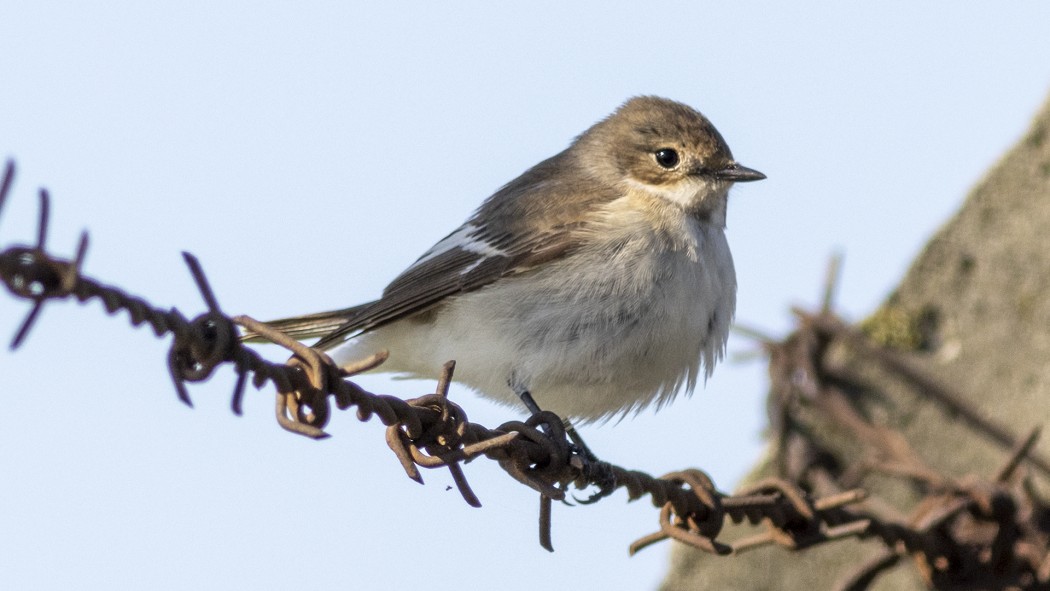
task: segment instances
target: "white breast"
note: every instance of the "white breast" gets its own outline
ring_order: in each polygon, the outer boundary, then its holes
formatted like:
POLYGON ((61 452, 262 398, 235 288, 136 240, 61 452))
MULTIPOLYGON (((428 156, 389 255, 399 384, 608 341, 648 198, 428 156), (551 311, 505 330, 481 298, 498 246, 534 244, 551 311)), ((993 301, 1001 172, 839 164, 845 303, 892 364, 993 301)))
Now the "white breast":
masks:
POLYGON ((428 324, 407 318, 360 337, 351 346, 334 352, 337 361, 387 348, 392 355, 383 370, 400 372, 409 376, 433 378, 443 362, 457 360, 456 379, 490 398, 521 407, 512 386, 526 387, 544 409, 577 419, 598 420, 668 401, 681 389, 692 391, 702 370, 706 378, 722 355, 735 307, 736 282, 731 255, 722 229, 684 216, 676 226, 656 233, 645 220, 619 220, 586 247, 568 257, 526 274, 505 278, 479 290, 450 299, 428 324))

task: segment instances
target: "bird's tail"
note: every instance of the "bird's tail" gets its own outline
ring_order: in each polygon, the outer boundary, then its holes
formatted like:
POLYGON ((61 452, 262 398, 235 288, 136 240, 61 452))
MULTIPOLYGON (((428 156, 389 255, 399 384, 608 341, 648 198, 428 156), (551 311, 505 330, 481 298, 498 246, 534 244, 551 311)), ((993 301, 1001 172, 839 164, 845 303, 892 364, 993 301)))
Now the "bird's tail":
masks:
MULTIPOLYGON (((343 326, 353 319, 355 315, 368 304, 348 308, 264 322, 267 326, 280 331, 297 340, 305 340, 324 336, 343 326)), ((241 342, 267 342, 264 338, 254 332, 242 328, 241 342)))

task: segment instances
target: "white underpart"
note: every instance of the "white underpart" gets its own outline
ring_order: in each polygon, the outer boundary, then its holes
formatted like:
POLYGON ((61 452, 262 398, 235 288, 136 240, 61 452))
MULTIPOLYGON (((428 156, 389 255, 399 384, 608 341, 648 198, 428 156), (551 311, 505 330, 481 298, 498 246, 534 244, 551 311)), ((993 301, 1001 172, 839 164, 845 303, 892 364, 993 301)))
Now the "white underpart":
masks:
MULTIPOLYGON (((702 371, 706 377, 723 354, 735 306, 736 279, 730 252, 721 225, 682 215, 664 224, 663 232, 654 231, 653 221, 645 213, 632 210, 626 198, 607 205, 600 228, 573 254, 525 274, 505 278, 476 291, 449 298, 431 322, 403 319, 366 334, 331 352, 338 363, 358 358, 386 348, 391 357, 379 370, 434 380, 443 362, 457 360, 455 379, 488 397, 523 409, 512 388, 528 388, 541 407, 575 419, 600 420, 671 400, 681 390, 692 391, 702 371)), ((445 241, 451 244, 454 236, 470 233, 466 227, 445 241)))

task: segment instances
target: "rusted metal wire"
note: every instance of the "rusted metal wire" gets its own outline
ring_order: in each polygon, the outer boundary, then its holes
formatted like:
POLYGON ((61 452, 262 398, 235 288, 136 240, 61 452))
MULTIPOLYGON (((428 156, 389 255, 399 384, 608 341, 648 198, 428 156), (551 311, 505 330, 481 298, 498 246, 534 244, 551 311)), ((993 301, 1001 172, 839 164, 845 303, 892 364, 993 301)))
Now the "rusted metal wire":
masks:
MULTIPOLYGON (((631 553, 669 538, 719 556, 769 545, 795 550, 847 537, 876 538, 884 549, 843 580, 840 590, 864 590, 884 571, 909 557, 931 588, 945 588, 962 577, 998 576, 1020 589, 1050 588, 1049 511, 1023 474, 1025 465, 1047 472, 1050 463, 1031 452, 1039 431, 1021 440, 966 406, 949 390, 894 355, 876 347, 831 313, 835 274, 831 272, 819 313, 798 312, 800 327, 784 340, 762 339, 770 357, 771 413, 780 477, 763 480, 733 496, 722 493, 702 470, 686 469, 657 477, 586 457, 569 443, 561 418, 544 412, 523 421, 510 421, 492 429, 470 422, 464 409, 447 398, 455 367, 451 361, 442 368, 434 393, 409 400, 367 392, 348 378, 382 364, 383 354, 340 367, 324 354, 245 316, 229 317, 223 312, 199 262, 187 252, 183 255, 208 311, 190 320, 177 310, 156 308, 140 298, 81 274, 88 238, 82 234, 72 260, 53 256, 46 248, 50 197, 41 190, 39 223, 34 245, 14 245, 0 251, 0 278, 14 296, 32 302, 31 310, 15 334, 12 349, 23 343, 45 304, 54 300, 100 301, 109 315, 126 310, 133 326, 149 325, 157 336, 173 335, 167 363, 179 399, 192 406, 188 383, 206 380, 222 365, 232 365, 238 376, 230 407, 239 416, 248 380, 258 389, 271 382, 276 391, 275 412, 280 427, 311 438, 323 438, 333 410, 355 409, 360 422, 376 417, 386 426, 386 441, 409 477, 422 484, 421 469, 448 468, 463 499, 472 506, 481 506, 463 471, 462 462, 483 456, 495 461, 513 478, 540 493, 540 544, 552 550, 550 527, 551 501, 565 500, 569 489, 598 490, 597 499, 624 488, 630 501, 647 496, 659 510, 659 529, 631 544, 631 553), (829 344, 837 340, 850 343, 858 352, 921 387, 937 389, 935 398, 1012 451, 993 479, 953 479, 928 466, 897 432, 871 423, 838 386, 845 378, 825 360, 829 344), (802 433, 795 413, 802 401, 850 431, 869 452, 871 460, 845 471, 831 470, 820 459, 830 454, 816 437, 802 433), (909 515, 896 515, 855 487, 866 471, 909 479, 928 492, 909 515), (292 358, 285 364, 269 362, 239 342, 237 326, 245 328, 289 350, 292 358), (719 539, 726 522, 758 525, 762 531, 729 544, 719 539)), ((0 213, 10 192, 15 167, 9 162, 0 185, 0 213)))
MULTIPOLYGON (((461 462, 482 456, 495 460, 510 476, 541 494, 541 544, 551 550, 550 500, 564 500, 569 487, 599 489, 599 498, 623 487, 631 501, 648 495, 660 512, 660 531, 633 544, 632 551, 670 537, 715 554, 727 554, 732 548, 716 540, 727 517, 733 521, 766 522, 768 527, 791 539, 803 533, 813 541, 838 537, 822 520, 826 512, 861 498, 860 492, 831 499, 815 499, 783 480, 754 493, 732 496, 719 492, 709 478, 699 470, 678 471, 661 478, 582 456, 571 446, 560 418, 546 411, 523 421, 510 421, 493 429, 469 422, 465 411, 446 397, 455 364, 444 366, 435 393, 410 400, 367 392, 347 378, 383 363, 383 355, 338 368, 326 354, 308 347, 245 316, 230 317, 224 314, 198 260, 187 252, 183 255, 208 311, 190 320, 177 310, 152 307, 145 300, 82 275, 80 267, 88 244, 85 233, 72 262, 50 254, 46 247, 49 200, 46 191, 40 191, 41 211, 35 245, 16 245, 0 251, 0 279, 16 297, 34 302, 31 311, 17 332, 11 348, 21 345, 46 302, 72 298, 80 302, 99 299, 109 314, 127 311, 133 326, 148 324, 157 336, 173 335, 167 364, 179 399, 192 406, 187 383, 207 380, 222 364, 231 364, 240 377, 231 398, 231 409, 239 415, 248 379, 257 389, 271 382, 276 390, 276 419, 284 429, 312 438, 323 438, 333 402, 340 411, 355 407, 358 420, 367 421, 375 415, 387 428, 386 441, 411 479, 422 482, 419 468, 448 468, 466 503, 481 506, 463 474, 461 462), (289 350, 293 358, 285 365, 267 361, 237 340, 237 325, 246 328, 289 350)), ((15 167, 9 161, 0 188, 0 212, 9 192, 15 167)), ((852 526, 859 533, 866 522, 859 520, 852 526)))

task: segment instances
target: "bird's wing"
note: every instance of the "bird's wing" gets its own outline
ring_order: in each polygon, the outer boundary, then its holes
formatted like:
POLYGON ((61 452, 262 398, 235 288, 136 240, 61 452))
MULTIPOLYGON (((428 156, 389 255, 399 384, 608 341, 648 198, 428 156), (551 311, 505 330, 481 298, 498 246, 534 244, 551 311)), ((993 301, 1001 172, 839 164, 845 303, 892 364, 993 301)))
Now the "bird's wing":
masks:
POLYGON ((501 278, 525 272, 539 265, 569 255, 580 242, 588 212, 620 196, 614 187, 594 183, 590 176, 574 169, 575 164, 563 152, 538 164, 509 183, 488 199, 467 223, 440 241, 388 285, 380 299, 357 307, 276 321, 268 324, 277 328, 286 327, 297 338, 323 337, 313 346, 324 349, 331 348, 356 335, 434 307, 446 298, 478 289, 501 278))
POLYGON ((448 297, 478 289, 506 276, 524 272, 538 265, 567 255, 575 244, 573 226, 549 228, 543 233, 529 236, 490 235, 483 229, 468 223, 441 241, 387 286, 379 300, 351 310, 352 314, 344 316, 345 322, 313 346, 323 349, 331 348, 358 334, 428 309, 448 297))

